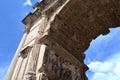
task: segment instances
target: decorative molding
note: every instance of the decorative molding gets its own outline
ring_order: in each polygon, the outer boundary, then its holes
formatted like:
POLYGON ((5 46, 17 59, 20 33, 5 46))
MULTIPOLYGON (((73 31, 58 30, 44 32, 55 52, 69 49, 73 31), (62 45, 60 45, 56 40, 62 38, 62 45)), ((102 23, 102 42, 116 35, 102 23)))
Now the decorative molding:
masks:
POLYGON ((32 47, 29 46, 25 47, 25 48, 21 50, 20 55, 21 56, 24 58, 26 58, 31 49, 31 48, 32 47))
MULTIPOLYGON (((39 70, 40 73, 44 73, 46 75, 45 78, 46 78, 47 76, 48 80, 50 79, 51 80, 56 80, 54 79, 61 80, 81 80, 85 79, 86 80, 87 77, 83 74, 85 74, 85 71, 80 66, 76 65, 73 64, 75 63, 73 63, 69 60, 66 59, 68 58, 64 58, 59 55, 58 56, 56 52, 55 54, 55 50, 54 52, 51 48, 47 48, 49 49, 47 50, 44 56, 43 65, 39 70), (58 78, 60 79, 57 79, 58 78)), ((82 63, 81 65, 83 65, 82 63)))
POLYGON ((26 75, 26 80, 36 80, 36 73, 31 71, 32 72, 29 71, 26 75))
POLYGON ((50 14, 52 10, 54 11, 55 9, 57 9, 59 6, 61 6, 66 0, 42 0, 40 3, 38 2, 33 7, 36 10, 33 13, 30 13, 22 21, 26 25, 30 22, 32 24, 38 18, 38 16, 41 16, 41 14, 47 13, 50 14), (31 22, 30 21, 31 21, 31 22))

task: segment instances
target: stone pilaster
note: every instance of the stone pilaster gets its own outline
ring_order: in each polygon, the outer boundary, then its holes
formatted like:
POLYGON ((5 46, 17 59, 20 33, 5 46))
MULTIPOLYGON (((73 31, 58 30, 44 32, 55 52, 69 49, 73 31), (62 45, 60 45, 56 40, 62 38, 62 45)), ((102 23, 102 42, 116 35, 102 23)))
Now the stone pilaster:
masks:
POLYGON ((43 51, 42 54, 40 51, 40 55, 43 55, 39 57, 39 62, 42 62, 37 64, 40 64, 40 66, 38 66, 37 80, 87 80, 87 78, 85 74, 85 72, 88 68, 85 64, 81 62, 76 58, 69 52, 58 44, 52 40, 48 38, 45 38, 42 43, 47 44, 44 47, 44 49, 42 48, 40 48, 44 50, 43 51))
POLYGON ((18 72, 16 71, 15 71, 16 65, 19 57, 20 49, 22 48, 27 37, 27 33, 24 33, 23 37, 19 45, 14 57, 8 71, 6 76, 5 79, 6 80, 10 80, 12 77, 14 73, 12 72, 18 72))
POLYGON ((18 59, 14 72, 11 80, 13 80, 17 79, 22 65, 23 59, 20 55, 20 57, 18 59))
POLYGON ((40 68, 43 69, 44 60, 45 54, 47 50, 47 48, 48 46, 44 44, 41 44, 39 55, 37 66, 36 73, 37 73, 36 77, 37 75, 37 80, 41 80, 42 77, 44 73, 44 70, 43 72, 39 72, 40 68))
POLYGON ((28 65, 27 64, 28 68, 26 75, 26 79, 28 80, 31 79, 35 80, 36 78, 36 70, 38 58, 39 54, 40 44, 36 43, 33 45, 33 48, 29 58, 28 65))

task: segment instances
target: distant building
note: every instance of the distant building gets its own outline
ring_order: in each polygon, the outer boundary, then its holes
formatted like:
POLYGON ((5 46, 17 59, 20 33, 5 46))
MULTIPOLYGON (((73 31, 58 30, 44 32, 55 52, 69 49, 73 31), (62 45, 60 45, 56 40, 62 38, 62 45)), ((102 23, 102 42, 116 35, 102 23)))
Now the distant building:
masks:
POLYGON ((38 1, 33 7, 35 12, 29 14, 24 18, 22 22, 26 25, 24 32, 24 34, 19 46, 16 52, 6 77, 5 80, 88 80, 85 74, 85 73, 88 69, 88 68, 84 63, 84 57, 85 59, 84 51, 88 48, 91 41, 101 34, 105 35, 105 34, 109 33, 109 28, 113 26, 113 27, 117 27, 120 23, 120 0, 117 0, 118 2, 111 0, 59 0, 43 0, 39 3, 38 1))

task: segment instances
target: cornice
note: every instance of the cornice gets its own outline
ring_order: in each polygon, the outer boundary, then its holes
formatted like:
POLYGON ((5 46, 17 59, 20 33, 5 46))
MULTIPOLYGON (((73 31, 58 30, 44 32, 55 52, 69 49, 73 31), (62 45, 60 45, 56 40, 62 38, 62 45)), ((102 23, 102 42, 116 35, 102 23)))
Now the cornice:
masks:
POLYGON ((63 5, 66 0, 43 0, 39 3, 38 1, 33 7, 34 11, 33 13, 31 12, 22 20, 23 24, 27 25, 26 26, 24 32, 27 33, 25 32, 29 33, 30 29, 31 29, 32 25, 38 18, 39 17, 43 15, 44 15, 48 16, 48 20, 50 18, 51 14, 55 12, 60 5, 61 7, 62 3, 63 5))
POLYGON ((34 11, 33 14, 31 11, 22 21, 22 23, 26 25, 31 22, 31 24, 40 16, 43 14, 47 14, 46 13, 49 15, 50 14, 52 10, 54 10, 64 3, 66 0, 43 0, 39 3, 38 1, 33 7, 34 11))

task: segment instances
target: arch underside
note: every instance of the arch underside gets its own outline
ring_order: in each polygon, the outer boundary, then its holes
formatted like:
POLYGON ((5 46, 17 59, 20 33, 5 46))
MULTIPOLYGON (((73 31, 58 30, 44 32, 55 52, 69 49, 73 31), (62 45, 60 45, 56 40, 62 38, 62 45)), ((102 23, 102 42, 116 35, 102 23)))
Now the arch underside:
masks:
POLYGON ((24 18, 22 22, 26 25, 24 32, 24 35, 17 50, 7 74, 5 80, 49 80, 88 80, 85 74, 86 70, 88 70, 88 68, 84 63, 85 54, 84 53, 88 48, 90 46, 90 42, 101 34, 105 35, 109 33, 109 28, 114 28, 120 26, 120 0, 43 0, 39 3, 37 3, 32 7, 34 8, 34 12, 29 14, 24 18))
POLYGON ((82 63, 85 57, 85 56, 83 53, 87 50, 89 46, 91 41, 96 38, 101 34, 105 35, 109 33, 109 28, 114 28, 119 26, 120 24, 120 0, 70 0, 70 2, 61 10, 59 14, 57 14, 52 24, 51 23, 51 27, 50 31, 49 36, 60 45, 67 50, 82 63))

